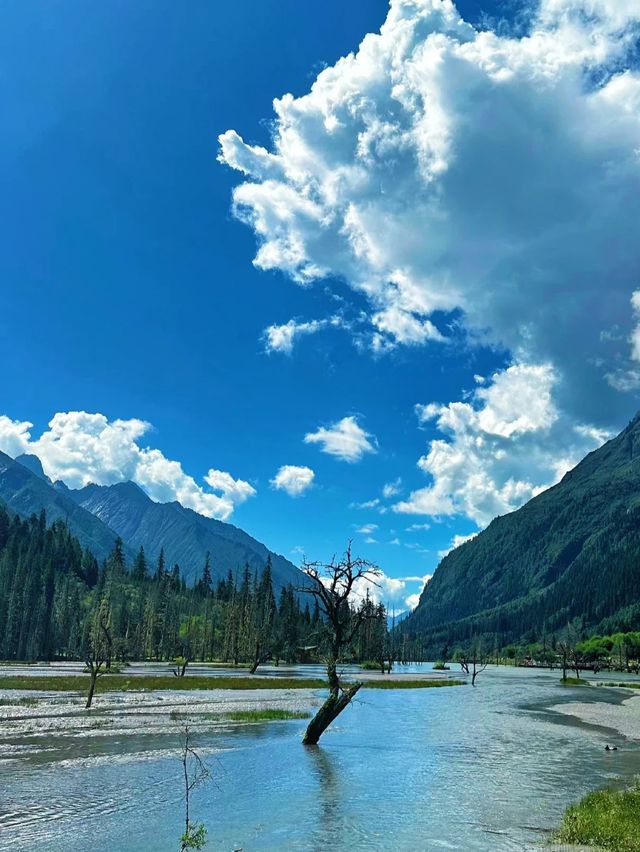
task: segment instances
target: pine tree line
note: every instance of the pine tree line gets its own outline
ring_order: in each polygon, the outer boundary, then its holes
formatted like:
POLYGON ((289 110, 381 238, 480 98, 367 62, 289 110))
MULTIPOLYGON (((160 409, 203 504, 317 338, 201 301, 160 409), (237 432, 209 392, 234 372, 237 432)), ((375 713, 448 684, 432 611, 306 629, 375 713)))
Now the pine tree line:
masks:
MULTIPOLYGON (((266 660, 294 662, 303 656, 312 660, 322 658, 326 630, 316 605, 312 610, 300 591, 290 586, 281 590, 276 601, 269 558, 260 576, 246 567, 213 584, 211 555, 207 554, 201 577, 194 587, 188 587, 178 565, 166 566, 163 551, 151 566, 142 547, 131 566, 127 564, 122 541, 118 539, 110 556, 101 565, 89 550, 84 550, 62 520, 47 526, 45 513, 25 519, 10 515, 0 506, 0 660, 23 660, 86 659, 98 633, 104 634, 108 647, 109 663, 133 660, 166 661, 181 657, 192 662, 217 660, 235 664, 248 663, 253 669, 266 660)), ((386 633, 386 611, 367 598, 359 606, 375 609, 376 618, 366 620, 355 636, 349 656, 353 661, 378 660, 383 652, 386 633)))

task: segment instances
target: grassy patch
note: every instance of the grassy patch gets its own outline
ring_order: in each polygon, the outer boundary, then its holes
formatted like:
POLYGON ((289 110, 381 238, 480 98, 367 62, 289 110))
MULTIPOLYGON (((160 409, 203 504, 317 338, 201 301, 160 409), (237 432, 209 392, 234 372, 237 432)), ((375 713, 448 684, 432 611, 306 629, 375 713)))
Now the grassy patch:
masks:
MULTIPOLYGON (((284 689, 322 689, 328 685, 324 680, 307 678, 229 677, 186 675, 182 677, 159 675, 130 676, 113 674, 105 678, 101 675, 97 681, 96 692, 115 692, 169 690, 211 690, 218 689, 239 690, 284 689)), ((0 676, 0 690, 18 689, 40 691, 75 692, 86 692, 89 685, 89 675, 52 676, 48 675, 32 676, 0 676)), ((405 689, 445 687, 463 685, 464 681, 449 679, 381 680, 364 681, 363 686, 368 689, 405 689)))
POLYGON ((250 722, 273 721, 310 718, 310 712, 294 711, 283 709, 269 708, 271 709, 245 710, 232 711, 222 714, 223 718, 228 720, 242 722, 250 722))
POLYGON ((379 663, 374 661, 368 660, 361 663, 360 666, 362 670, 380 671, 381 667, 379 663))
POLYGON ((4 697, 0 699, 0 706, 18 706, 31 707, 36 706, 38 702, 37 699, 29 697, 13 698, 8 698, 4 697))
POLYGON ((573 677, 568 677, 566 678, 562 678, 560 682, 564 686, 590 686, 591 684, 587 680, 579 678, 573 677))
POLYGON ((602 687, 620 687, 634 689, 640 689, 640 682, 627 682, 600 682, 596 685, 602 687))
POLYGON ((246 710, 231 711, 223 713, 206 713, 200 714, 196 712, 192 714, 175 711, 171 711, 170 718, 175 721, 187 718, 209 719, 219 721, 227 720, 241 722, 251 722, 274 721, 309 718, 311 714, 305 711, 292 711, 284 709, 270 708, 266 709, 246 710))
POLYGON ((446 679, 438 680, 434 679, 428 680, 391 680, 367 681, 363 682, 363 688, 372 689, 405 689, 428 688, 435 688, 466 685, 464 681, 451 679, 446 679))
POLYGON ((625 791, 613 791, 609 790, 594 792, 588 795, 577 804, 572 806, 566 811, 560 829, 553 838, 555 842, 587 845, 618 852, 637 852, 640 848, 640 784, 637 783, 634 787, 625 791))
MULTIPOLYGON (((132 677, 114 674, 106 678, 98 677, 96 692, 114 692, 164 690, 205 690, 222 689, 237 690, 248 689, 252 690, 271 689, 318 689, 326 686, 326 682, 320 679, 286 678, 191 676, 187 675, 183 677, 147 675, 132 677)), ((89 685, 89 676, 76 675, 68 676, 39 676, 0 676, 0 689, 14 689, 48 691, 72 691, 85 692, 89 685)))

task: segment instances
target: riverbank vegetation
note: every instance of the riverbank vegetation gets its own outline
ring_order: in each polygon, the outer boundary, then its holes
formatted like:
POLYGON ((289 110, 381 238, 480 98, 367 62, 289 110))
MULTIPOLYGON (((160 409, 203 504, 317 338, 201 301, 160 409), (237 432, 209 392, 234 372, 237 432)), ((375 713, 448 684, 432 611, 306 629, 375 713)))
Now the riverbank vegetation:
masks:
MULTIPOLYGON (((169 675, 114 675, 97 679, 96 693, 145 691, 236 690, 253 690, 276 689, 280 690, 303 689, 322 689, 327 687, 328 682, 319 678, 257 677, 232 676, 228 677, 191 675, 178 679, 169 675)), ((86 692, 90 679, 89 675, 50 675, 18 676, 6 675, 0 677, 0 690, 9 690, 67 692, 86 692)), ((434 688, 463 685, 464 681, 453 679, 435 679, 429 678, 401 679, 393 678, 382 680, 367 679, 362 682, 362 689, 411 689, 434 688)), ((14 699, 0 699, 0 704, 14 699)), ((26 705, 29 699, 19 699, 26 705)))
MULTIPOLYGON (((263 677, 256 678, 237 676, 224 677, 210 676, 189 676, 178 679, 170 675, 140 675, 136 676, 114 675, 98 678, 96 692, 164 691, 173 690, 214 690, 219 689, 234 690, 289 689, 317 689, 326 687, 326 682, 320 679, 305 678, 263 677)), ((86 692, 90 679, 90 675, 78 675, 44 676, 0 676, 0 690, 16 690, 70 692, 86 692)))
MULTIPOLYGON (((248 665, 252 674, 263 661, 318 662, 327 650, 328 632, 318 606, 304 600, 299 589, 282 587, 276 599, 269 560, 260 576, 243 565, 215 585, 212 579, 212 564, 208 555, 196 586, 188 588, 178 565, 166 565, 162 551, 156 564, 149 565, 142 547, 132 565, 127 563, 122 542, 117 540, 113 552, 102 564, 72 536, 67 526, 59 520, 48 527, 44 513, 25 520, 12 516, 0 505, 0 660, 85 660, 90 670, 98 666, 100 677, 115 664, 129 660, 178 661, 175 670, 179 681, 192 660, 248 665)), ((347 604, 350 641, 344 649, 343 661, 383 660, 388 639, 385 608, 366 598, 357 606, 347 604)))
POLYGON ((570 807, 565 814, 560 828, 553 838, 554 842, 587 846, 619 852, 637 852, 640 848, 640 782, 631 788, 623 791, 607 790, 590 793, 578 803, 570 807))
POLYGON ((480 642, 491 664, 521 667, 562 668, 579 672, 584 671, 617 671, 640 674, 640 631, 619 632, 603 635, 589 635, 579 619, 565 626, 562 630, 552 633, 542 631, 539 639, 525 643, 501 645, 498 634, 485 640, 474 635, 470 643, 457 643, 451 646, 445 641, 442 647, 425 646, 422 637, 411 638, 403 634, 402 624, 397 628, 391 642, 397 650, 397 658, 399 662, 422 661, 435 658, 434 670, 447 668, 449 659, 458 664, 467 655, 474 642, 480 642))
POLYGON ((466 681, 457 680, 452 678, 448 679, 428 679, 399 679, 377 680, 373 681, 367 680, 362 683, 362 687, 366 689, 410 689, 435 688, 466 685, 466 681))
POLYGON ((296 720, 309 718, 311 714, 305 711, 293 711, 285 709, 271 708, 264 708, 264 709, 232 711, 222 714, 222 718, 232 721, 241 722, 256 722, 273 721, 296 720))

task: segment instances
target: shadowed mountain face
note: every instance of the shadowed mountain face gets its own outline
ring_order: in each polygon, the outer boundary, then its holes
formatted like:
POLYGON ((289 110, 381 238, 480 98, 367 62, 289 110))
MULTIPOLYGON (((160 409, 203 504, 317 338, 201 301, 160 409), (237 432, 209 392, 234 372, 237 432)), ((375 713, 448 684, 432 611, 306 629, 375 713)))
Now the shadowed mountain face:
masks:
POLYGON ((193 583, 201 577, 207 552, 210 552, 212 576, 216 580, 227 576, 229 569, 238 575, 246 565, 260 574, 271 554, 273 583, 277 587, 302 584, 303 576, 296 567, 282 556, 272 553, 262 544, 235 526, 202 516, 176 502, 164 504, 154 502, 134 483, 126 482, 108 486, 89 485, 81 489, 67 492, 82 508, 90 512, 112 529, 133 549, 144 548, 148 560, 154 563, 163 547, 167 566, 178 563, 187 582, 193 583))
POLYGON ((404 623, 407 632, 423 637, 427 646, 436 649, 446 643, 463 642, 479 634, 499 645, 514 641, 537 641, 545 632, 562 630, 570 619, 580 617, 586 627, 599 625, 608 632, 640 628, 640 414, 620 435, 586 457, 555 486, 537 496, 517 511, 495 519, 484 531, 446 556, 422 593, 418 607, 404 623))
POLYGON ((48 523, 58 520, 66 520, 72 532, 80 541, 84 547, 90 549, 99 560, 105 559, 113 549, 117 534, 113 531, 98 518, 78 505, 69 495, 69 491, 55 488, 45 476, 39 461, 35 456, 21 457, 28 466, 0 452, 0 498, 12 512, 25 517, 45 511, 48 523))
POLYGON ((48 483, 51 484, 51 482, 45 473, 39 458, 37 456, 29 454, 22 454, 24 455, 17 456, 15 460, 17 462, 48 483))

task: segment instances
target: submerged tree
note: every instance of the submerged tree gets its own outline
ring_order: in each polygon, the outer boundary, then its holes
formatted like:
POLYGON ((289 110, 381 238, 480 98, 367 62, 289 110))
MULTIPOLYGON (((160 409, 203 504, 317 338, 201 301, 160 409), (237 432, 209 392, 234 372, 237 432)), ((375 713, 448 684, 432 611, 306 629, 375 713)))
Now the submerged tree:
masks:
POLYGON ((477 676, 486 669, 489 663, 489 657, 485 652, 481 642, 474 640, 468 649, 459 653, 458 657, 458 661, 462 669, 465 673, 470 674, 472 678, 471 682, 474 687, 477 676))
POLYGON ((199 850, 205 846, 207 831, 204 824, 192 821, 190 811, 190 799, 192 791, 197 787, 209 780, 210 772, 195 749, 193 742, 193 736, 189 725, 186 721, 181 730, 180 760, 182 765, 182 774, 184 789, 185 823, 185 829, 180 841, 180 852, 186 852, 193 849, 199 850))
POLYGON ((307 727, 303 741, 304 745, 315 745, 326 729, 349 704, 362 685, 360 681, 343 686, 338 676, 337 667, 361 626, 370 616, 370 609, 362 606, 354 612, 351 608, 350 599, 358 581, 364 580, 377 585, 375 581, 382 573, 376 565, 363 559, 352 557, 350 541, 344 555, 339 562, 334 557, 329 564, 303 562, 303 569, 310 581, 310 585, 299 588, 301 592, 313 595, 320 612, 325 634, 327 673, 329 685, 329 695, 307 727))

